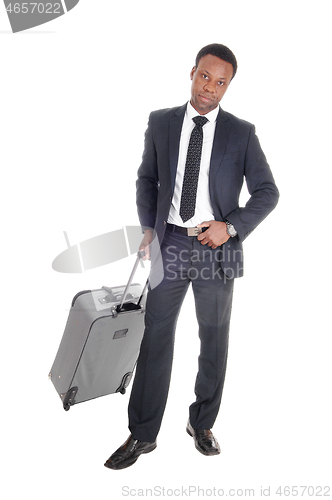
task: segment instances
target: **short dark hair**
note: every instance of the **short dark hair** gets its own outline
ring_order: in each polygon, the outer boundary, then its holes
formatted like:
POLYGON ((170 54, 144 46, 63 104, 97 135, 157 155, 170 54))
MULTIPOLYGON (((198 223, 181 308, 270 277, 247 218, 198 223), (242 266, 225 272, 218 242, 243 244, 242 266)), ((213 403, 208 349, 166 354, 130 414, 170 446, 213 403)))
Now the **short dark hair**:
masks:
POLYGON ((211 55, 218 57, 223 60, 233 65, 233 72, 232 79, 233 79, 237 70, 237 61, 235 56, 229 48, 221 44, 215 43, 206 46, 201 49, 198 53, 196 57, 195 66, 198 67, 199 60, 203 57, 210 54, 211 55))

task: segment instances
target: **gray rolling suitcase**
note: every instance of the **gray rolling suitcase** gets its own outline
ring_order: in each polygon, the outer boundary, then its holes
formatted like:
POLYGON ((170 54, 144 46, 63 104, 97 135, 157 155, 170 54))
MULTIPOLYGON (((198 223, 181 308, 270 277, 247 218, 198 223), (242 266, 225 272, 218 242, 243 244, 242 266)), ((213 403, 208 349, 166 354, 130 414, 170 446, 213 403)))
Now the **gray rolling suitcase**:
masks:
POLYGON ((75 404, 116 392, 125 393, 126 388, 130 382, 137 359, 144 330, 144 318, 147 282, 143 289, 138 283, 132 284, 132 280, 141 256, 139 252, 127 285, 113 288, 103 287, 97 290, 79 292, 73 299, 65 330, 56 356, 49 375, 62 401, 64 410, 68 410, 75 404))

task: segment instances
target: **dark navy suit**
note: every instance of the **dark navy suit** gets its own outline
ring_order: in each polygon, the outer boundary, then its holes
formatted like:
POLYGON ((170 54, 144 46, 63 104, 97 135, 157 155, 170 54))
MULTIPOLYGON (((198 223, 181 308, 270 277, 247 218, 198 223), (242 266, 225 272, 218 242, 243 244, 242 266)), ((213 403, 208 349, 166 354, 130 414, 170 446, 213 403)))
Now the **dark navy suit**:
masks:
POLYGON ((169 232, 166 227, 174 189, 182 124, 186 110, 185 106, 155 111, 150 114, 142 162, 138 170, 137 191, 137 205, 139 218, 143 229, 153 228, 160 244, 165 274, 163 281, 148 293, 145 330, 129 405, 129 426, 134 438, 144 441, 154 441, 159 430, 168 392, 172 361, 175 326, 183 298, 190 283, 193 287, 201 346, 199 369, 195 385, 196 401, 190 408, 190 424, 197 429, 210 429, 215 421, 220 403, 226 368, 229 323, 234 279, 243 275, 243 261, 242 242, 273 209, 277 203, 279 194, 270 169, 260 145, 253 125, 220 109, 217 119, 209 172, 209 192, 215 220, 228 221, 233 224, 238 234, 213 251, 199 242, 197 238, 169 232), (244 208, 239 206, 239 196, 245 178, 250 197, 244 208), (208 266, 203 252, 208 249, 213 258, 208 266), (220 267, 220 273, 216 275, 216 266, 220 267), (184 259, 175 259, 175 253, 184 259))

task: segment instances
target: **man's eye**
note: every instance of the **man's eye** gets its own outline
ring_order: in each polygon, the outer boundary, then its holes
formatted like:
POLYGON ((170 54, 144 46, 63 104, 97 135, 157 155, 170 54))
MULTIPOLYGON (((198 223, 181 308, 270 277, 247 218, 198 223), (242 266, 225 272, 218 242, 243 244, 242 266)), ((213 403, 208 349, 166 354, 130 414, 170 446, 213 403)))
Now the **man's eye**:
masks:
POLYGON ((223 86, 224 84, 224 82, 222 81, 220 81, 218 82, 220 86, 223 86))
POLYGON ((205 74, 202 75, 204 79, 208 79, 208 76, 205 74))

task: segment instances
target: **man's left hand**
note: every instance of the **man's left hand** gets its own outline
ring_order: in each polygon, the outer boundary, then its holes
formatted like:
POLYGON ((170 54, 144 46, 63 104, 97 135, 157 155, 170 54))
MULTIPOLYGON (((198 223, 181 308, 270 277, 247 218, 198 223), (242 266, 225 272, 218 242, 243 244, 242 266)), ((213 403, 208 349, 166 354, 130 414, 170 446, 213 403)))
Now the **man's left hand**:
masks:
POLYGON ((204 227, 208 227, 208 229, 198 235, 197 238, 203 245, 207 245, 213 249, 214 249, 223 244, 227 241, 230 237, 227 232, 227 228, 226 223, 218 221, 212 220, 210 221, 206 221, 201 223, 196 226, 200 228, 204 227))

